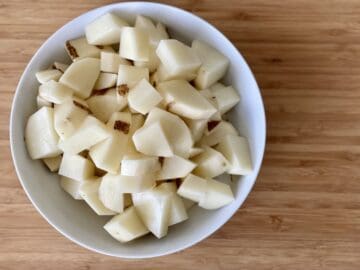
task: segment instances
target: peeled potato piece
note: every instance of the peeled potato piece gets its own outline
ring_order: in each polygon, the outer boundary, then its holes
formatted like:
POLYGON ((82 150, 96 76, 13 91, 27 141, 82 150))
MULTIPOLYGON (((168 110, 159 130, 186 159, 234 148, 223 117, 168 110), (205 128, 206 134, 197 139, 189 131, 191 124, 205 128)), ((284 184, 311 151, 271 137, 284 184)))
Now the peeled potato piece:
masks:
POLYGON ((72 154, 76 154, 84 150, 88 150, 91 147, 111 136, 111 134, 107 127, 99 120, 92 116, 88 115, 84 120, 79 128, 69 137, 64 140, 59 142, 59 148, 63 150, 66 153, 72 154))
POLYGON ((53 80, 52 80, 42 84, 39 88, 39 96, 49 102, 57 104, 60 104, 71 98, 73 94, 73 89, 70 88, 65 85, 62 84, 53 80))
POLYGON ((124 27, 121 32, 120 44, 120 48, 119 53, 121 57, 135 61, 149 61, 149 53, 150 45, 148 35, 143 29, 132 27, 124 27))
POLYGON ((193 172, 195 174, 201 177, 206 178, 212 178, 220 175, 226 171, 229 167, 229 163, 223 155, 219 152, 209 147, 204 147, 204 152, 203 152, 192 159, 192 161, 196 163, 198 165, 197 166, 193 172))
POLYGON ((61 149, 58 146, 58 142, 59 138, 54 128, 54 109, 49 107, 43 107, 30 116, 27 122, 25 129, 25 140, 28 152, 31 158, 34 159, 53 157, 57 156, 62 153, 61 149))
POLYGON ((60 185, 67 193, 75 199, 77 200, 81 200, 83 199, 80 194, 80 189, 82 182, 63 176, 61 176, 60 179, 60 185))
POLYGON ((202 41, 198 40, 194 40, 192 43, 192 47, 196 52, 200 59, 202 63, 197 76, 195 80, 195 84, 197 88, 202 89, 208 88, 208 87, 216 82, 223 77, 229 65, 229 61, 224 55, 208 44, 202 41))
POLYGON ((94 179, 94 180, 83 182, 80 187, 80 191, 79 192, 81 196, 85 201, 94 211, 97 215, 114 215, 117 213, 107 208, 106 208, 100 200, 98 194, 99 187, 101 183, 101 179, 94 179))
POLYGON ((246 175, 252 173, 252 165, 249 148, 247 140, 243 137, 238 136, 234 135, 226 135, 216 148, 220 152, 224 155, 229 162, 230 166, 227 171, 229 174, 242 175, 246 175))
POLYGON ((166 191, 154 188, 148 191, 139 193, 133 193, 132 196, 133 202, 139 216, 147 228, 158 238, 162 238, 167 234, 169 223, 170 214, 171 206, 171 194, 166 191))
POLYGON ((93 45, 88 44, 88 43, 85 37, 81 37, 81 38, 74 39, 72 40, 68 40, 65 47, 68 54, 73 61, 75 61, 88 57, 99 58, 101 50, 97 47, 93 45))
POLYGON ((100 69, 102 72, 115 73, 117 74, 119 69, 119 66, 120 64, 125 65, 131 65, 131 63, 127 60, 121 57, 120 56, 119 54, 112 52, 106 52, 102 51, 101 54, 100 59, 101 57, 100 69))
POLYGON ((71 64, 60 79, 59 82, 65 85, 74 90, 74 95, 84 99, 89 97, 91 93, 97 79, 100 73, 100 60, 93 58, 85 58, 77 61, 71 64))
POLYGON ((207 119, 217 112, 216 108, 193 87, 185 80, 173 80, 171 81, 163 82, 158 85, 158 89, 161 95, 163 96, 168 108, 168 110, 178 115, 192 119, 207 119))
POLYGON ((126 208, 125 212, 115 216, 109 221, 104 225, 104 228, 112 237, 121 242, 127 242, 133 240, 142 236, 149 232, 139 217, 136 211, 135 207, 131 207, 127 209, 126 208))
POLYGON ((163 180, 181 178, 186 177, 196 166, 197 165, 193 162, 183 158, 175 155, 176 156, 170 157, 166 157, 161 159, 161 169, 156 176, 157 180, 163 180))
POLYGON ((86 26, 85 31, 86 37, 89 44, 98 45, 109 45, 119 43, 120 34, 123 28, 129 24, 119 17, 111 13, 107 13, 102 16, 98 18, 86 26))
POLYGON ((48 158, 44 158, 43 161, 44 163, 48 168, 51 172, 57 172, 59 169, 62 157, 60 154, 59 156, 48 158))
POLYGON ((43 70, 38 72, 37 71, 35 75, 39 83, 43 84, 51 80, 58 81, 58 79, 62 76, 62 72, 56 69, 46 69, 48 70, 43 70))
POLYGON ((95 167, 93 163, 89 160, 79 155, 74 155, 66 154, 66 153, 63 155, 58 174, 73 179, 77 181, 84 181, 94 176, 95 171, 95 167))

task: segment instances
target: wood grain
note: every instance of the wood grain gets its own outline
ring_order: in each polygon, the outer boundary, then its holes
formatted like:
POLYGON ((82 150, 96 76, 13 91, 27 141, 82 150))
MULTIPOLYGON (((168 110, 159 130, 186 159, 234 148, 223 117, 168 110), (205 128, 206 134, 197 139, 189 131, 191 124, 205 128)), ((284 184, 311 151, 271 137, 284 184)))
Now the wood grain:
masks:
POLYGON ((106 1, 0 1, 0 262, 0 269, 225 269, 360 269, 360 64, 360 0, 326 0, 322 1, 304 0, 283 1, 279 0, 182 1, 163 1, 193 12, 204 18, 224 32, 243 54, 252 68, 258 80, 265 102, 268 125, 268 142, 264 163, 255 188, 244 205, 228 223, 212 236, 194 247, 173 255, 149 260, 127 261, 99 255, 79 247, 63 237, 41 218, 24 194, 15 174, 10 156, 8 130, 10 108, 16 85, 26 64, 45 39, 63 24, 84 12, 108 3, 106 1))

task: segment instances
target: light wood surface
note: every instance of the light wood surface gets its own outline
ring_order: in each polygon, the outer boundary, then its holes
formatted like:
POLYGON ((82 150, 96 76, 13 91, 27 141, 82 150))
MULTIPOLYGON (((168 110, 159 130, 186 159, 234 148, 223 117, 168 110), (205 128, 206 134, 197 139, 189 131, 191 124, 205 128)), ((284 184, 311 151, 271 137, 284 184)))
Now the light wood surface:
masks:
POLYGON ((36 211, 25 195, 16 177, 10 155, 8 130, 11 102, 17 83, 26 64, 41 44, 57 29, 65 23, 84 12, 108 3, 104 1, 0 1, 0 236, 0 269, 254 269, 360 269, 360 18, 360 0, 319 0, 267 0, 195 1, 187 0, 167 2, 200 15, 225 33, 246 58, 257 78, 265 101, 268 125, 267 148, 262 170, 255 187, 243 206, 227 224, 211 237, 191 248, 173 255, 149 260, 125 261, 96 254, 74 244, 55 231, 36 211))

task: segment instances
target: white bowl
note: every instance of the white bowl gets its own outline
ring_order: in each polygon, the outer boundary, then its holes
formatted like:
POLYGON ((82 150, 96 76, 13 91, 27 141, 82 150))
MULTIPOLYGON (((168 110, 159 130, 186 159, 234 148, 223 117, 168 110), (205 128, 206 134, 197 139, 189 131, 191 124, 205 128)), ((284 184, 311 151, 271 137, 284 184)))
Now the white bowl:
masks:
POLYGON ((10 126, 10 140, 13 159, 18 177, 27 195, 40 214, 55 228, 66 237, 84 247, 103 254, 125 258, 146 258, 164 255, 176 252, 191 246, 212 234, 224 224, 237 210, 245 200, 254 184, 262 162, 265 144, 265 115, 261 95, 253 75, 244 59, 230 41, 221 33, 207 22, 192 14, 177 8, 160 4, 140 2, 132 2, 109 5, 93 10, 82 15, 68 23, 56 32, 40 47, 27 66, 21 78, 16 91, 12 106, 10 126), (249 141, 254 170, 252 174, 235 180, 232 185, 236 200, 227 206, 215 211, 208 211, 195 207, 191 209, 189 220, 176 226, 171 227, 167 236, 160 240, 152 236, 145 237, 128 244, 121 244, 110 237, 102 227, 110 217, 99 217, 83 202, 74 200, 60 189, 57 174, 50 173, 40 161, 34 161, 29 158, 24 141, 24 129, 27 119, 36 109, 36 97, 38 86, 35 76, 35 72, 46 68, 56 60, 70 62, 64 50, 65 41, 85 34, 84 29, 87 24, 103 14, 110 11, 116 13, 133 22, 136 14, 141 14, 149 16, 164 23, 168 28, 172 36, 183 41, 189 42, 194 39, 204 40, 219 50, 230 59, 231 65, 224 81, 234 86, 239 92, 241 96, 241 101, 230 115, 232 122, 249 141))

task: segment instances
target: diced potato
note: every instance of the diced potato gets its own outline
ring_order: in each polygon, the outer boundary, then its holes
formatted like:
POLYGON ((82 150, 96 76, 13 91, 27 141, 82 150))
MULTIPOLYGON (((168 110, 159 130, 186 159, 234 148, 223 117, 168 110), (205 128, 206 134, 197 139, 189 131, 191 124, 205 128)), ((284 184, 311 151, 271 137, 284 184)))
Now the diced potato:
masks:
POLYGON ((59 148, 63 150, 66 153, 72 154, 76 154, 84 150, 88 150, 91 147, 111 136, 110 132, 104 124, 93 116, 87 115, 80 127, 69 137, 65 140, 59 142, 59 148))
POLYGON ((46 165, 51 172, 57 172, 59 169, 62 157, 61 155, 55 157, 45 158, 43 160, 44 164, 46 165))
POLYGON ((127 60, 121 57, 120 56, 119 54, 112 52, 101 52, 101 60, 100 69, 102 72, 115 73, 117 74, 119 70, 119 65, 131 65, 131 63, 127 60))
POLYGON ((223 140, 225 136, 229 134, 238 135, 238 133, 231 123, 224 121, 219 121, 221 122, 215 121, 216 122, 212 121, 208 123, 208 127, 205 131, 205 136, 201 139, 199 143, 203 145, 213 146, 219 143, 223 140))
POLYGON ((74 94, 79 97, 84 99, 90 96, 91 92, 100 73, 100 60, 93 58, 84 58, 73 63, 69 66, 63 75, 60 79, 59 82, 69 87, 74 90, 74 94))
POLYGON ((119 53, 121 57, 135 61, 149 61, 149 55, 150 45, 149 41, 148 34, 142 29, 131 27, 124 27, 121 32, 120 44, 120 48, 119 53))
POLYGON ((138 193, 133 193, 132 196, 133 202, 138 214, 145 225, 157 238, 162 238, 167 234, 169 223, 170 214, 171 206, 171 193, 158 189, 152 189, 146 192, 138 193))
POLYGON ((115 74, 101 72, 94 86, 94 90, 101 90, 108 89, 114 87, 115 87, 117 79, 117 75, 115 74))
POLYGON ((86 37, 89 44, 98 45, 109 45, 119 43, 120 34, 123 28, 129 24, 119 17, 111 13, 107 13, 102 16, 98 18, 88 25, 86 26, 85 31, 86 37))
POLYGON ((216 148, 220 152, 224 155, 231 165, 227 171, 229 174, 240 175, 246 175, 252 173, 252 165, 249 148, 247 140, 243 137, 237 136, 232 134, 225 136, 216 148))
POLYGON ((201 65, 201 62, 194 50, 181 42, 177 40, 173 39, 166 40, 161 40, 156 50, 156 54, 157 54, 166 71, 173 76, 183 74, 188 74, 195 73, 201 65))
POLYGON ((65 191, 75 199, 78 200, 82 200, 82 198, 80 194, 80 189, 82 182, 63 176, 61 176, 60 179, 60 185, 64 190, 65 191))
POLYGON ((213 209, 217 209, 224 206, 229 204, 230 203, 234 200, 234 197, 232 192, 230 186, 221 182, 211 179, 210 178, 207 182, 207 188, 205 196, 200 200, 199 205, 200 207, 211 210, 213 209))
POLYGON ((196 163, 198 165, 197 166, 193 172, 195 174, 201 177, 206 178, 212 178, 222 174, 229 168, 229 163, 223 155, 219 152, 209 147, 204 147, 204 152, 203 152, 192 159, 192 161, 196 163))
POLYGON ((200 89, 204 89, 208 87, 216 82, 223 77, 226 72, 229 65, 229 61, 224 55, 219 52, 214 48, 204 42, 195 39, 192 43, 192 47, 196 52, 200 59, 202 64, 198 72, 198 74, 195 80, 196 87, 200 89))
POLYGON ((62 72, 56 69, 46 69, 48 70, 43 70, 38 72, 37 71, 35 75, 39 83, 43 84, 47 82, 52 80, 57 81, 58 81, 61 76, 62 76, 62 72))
POLYGON ((218 83, 209 88, 214 97, 217 104, 218 109, 220 110, 221 114, 223 114, 227 112, 231 109, 240 101, 240 98, 239 94, 235 91, 233 87, 229 86, 225 86, 219 83, 218 83))
POLYGON ((198 202, 202 201, 206 194, 207 188, 207 182, 208 180, 197 176, 192 174, 189 174, 184 180, 180 186, 177 192, 178 195, 185 198, 193 201, 198 202))
POLYGON ((80 194, 81 196, 85 201, 94 211, 97 215, 114 215, 117 213, 107 208, 106 208, 100 200, 98 194, 99 187, 101 183, 101 179, 94 179, 96 180, 87 181, 82 183, 80 187, 80 194))
POLYGON ((139 217, 136 211, 135 207, 129 207, 125 212, 115 216, 109 221, 104 225, 104 228, 112 237, 121 242, 127 242, 133 240, 142 236, 149 232, 139 217))
POLYGON ((53 103, 50 102, 39 96, 37 96, 36 99, 37 104, 37 108, 39 109, 45 106, 49 107, 53 107, 52 106, 53 103))
POLYGON ((165 101, 168 107, 168 110, 181 116, 186 117, 192 119, 207 119, 217 112, 216 108, 185 80, 175 80, 171 81, 163 82, 158 85, 158 89, 165 101))
POLYGON ((64 153, 60 166, 59 170, 59 174, 77 181, 84 181, 93 177, 95 172, 95 167, 93 163, 89 160, 79 155, 74 155, 64 153))
POLYGON ((138 176, 150 174, 154 174, 156 172, 160 170, 160 163, 158 157, 144 156, 139 155, 141 156, 125 156, 121 162, 121 175, 132 176, 138 176))
POLYGON ((159 156, 170 157, 174 154, 169 142, 164 132, 164 128, 160 122, 155 122, 139 129, 135 132, 132 138, 135 146, 138 151, 146 155, 159 156))
POLYGON ((130 92, 128 96, 128 101, 130 108, 131 108, 143 114, 146 114, 153 108, 162 101, 162 96, 156 90, 146 79, 142 79, 139 83, 138 82, 130 92))
POLYGON ((60 104, 56 104, 54 108, 54 127, 57 133, 61 139, 65 139, 71 136, 81 125, 85 118, 88 114, 88 110, 87 105, 85 101, 79 102, 79 99, 67 99, 64 103, 60 104))
POLYGON ((97 167, 107 172, 115 174, 119 172, 120 168, 120 163, 124 155, 126 154, 129 137, 128 133, 131 125, 131 117, 130 113, 122 112, 115 112, 111 117, 107 124, 107 127, 111 134, 110 137, 95 145, 90 148, 89 154, 92 159, 97 167))
POLYGON ((125 102, 121 102, 119 103, 117 98, 116 95, 116 90, 117 89, 114 88, 107 90, 106 91, 105 93, 101 92, 92 96, 88 99, 87 98, 87 102, 91 111, 94 115, 97 118, 103 122, 107 122, 110 118, 111 116, 114 112, 118 112, 125 108, 127 104, 125 102))
POLYGON ((97 47, 93 45, 88 44, 88 43, 85 37, 81 37, 76 39, 70 40, 66 42, 65 47, 68 54, 73 61, 76 61, 85 58, 90 57, 95 58, 99 58, 101 50, 97 47))
POLYGON ((42 84, 39 88, 39 96, 49 102, 57 104, 60 104, 71 98, 73 94, 73 90, 65 85, 64 85, 53 80, 52 80, 42 84))
POLYGON ((196 167, 195 163, 181 157, 177 156, 173 156, 173 157, 162 158, 162 164, 161 169, 158 174, 156 178, 158 179, 156 180, 163 180, 181 178, 185 177, 196 167))
POLYGON ((49 107, 43 107, 30 116, 27 122, 25 129, 25 140, 27 148, 29 154, 32 159, 38 159, 58 156, 58 155, 62 153, 61 149, 58 146, 58 142, 59 138, 54 128, 54 109, 49 107))
POLYGON ((131 193, 137 193, 146 191, 150 189, 154 186, 155 186, 155 179, 153 175, 153 174, 142 175, 134 176, 127 176, 119 174, 112 174, 108 173, 103 177, 103 181, 106 183, 110 183, 116 190, 116 194, 131 193))

